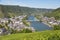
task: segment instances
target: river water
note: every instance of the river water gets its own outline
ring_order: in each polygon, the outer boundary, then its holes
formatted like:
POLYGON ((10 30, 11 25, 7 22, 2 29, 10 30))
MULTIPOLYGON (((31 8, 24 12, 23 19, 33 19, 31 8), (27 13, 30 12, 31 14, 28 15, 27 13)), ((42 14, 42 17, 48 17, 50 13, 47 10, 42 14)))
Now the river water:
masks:
POLYGON ((33 21, 29 21, 31 22, 31 25, 29 26, 33 27, 38 31, 50 30, 52 30, 52 28, 47 25, 43 23, 38 21, 34 21, 34 20, 37 20, 34 16, 30 16, 29 15, 28 20, 33 20, 33 21))

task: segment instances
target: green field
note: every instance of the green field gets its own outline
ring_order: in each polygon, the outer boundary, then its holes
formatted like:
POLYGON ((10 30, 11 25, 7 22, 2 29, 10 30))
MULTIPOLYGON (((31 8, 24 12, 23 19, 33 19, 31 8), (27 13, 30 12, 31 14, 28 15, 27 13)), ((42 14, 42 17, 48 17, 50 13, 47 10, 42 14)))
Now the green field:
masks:
POLYGON ((60 40, 60 30, 55 30, 57 31, 50 30, 52 31, 44 31, 40 32, 28 33, 21 33, 8 35, 4 36, 0 36, 0 40, 60 40))

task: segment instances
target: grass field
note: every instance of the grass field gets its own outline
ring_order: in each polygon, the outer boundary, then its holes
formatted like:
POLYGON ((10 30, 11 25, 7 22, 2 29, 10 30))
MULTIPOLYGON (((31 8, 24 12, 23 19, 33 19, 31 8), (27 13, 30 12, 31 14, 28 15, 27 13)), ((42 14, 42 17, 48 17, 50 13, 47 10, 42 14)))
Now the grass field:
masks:
POLYGON ((40 32, 28 33, 21 33, 8 35, 4 36, 0 36, 0 40, 60 40, 60 30, 52 30, 50 31, 44 31, 40 32))

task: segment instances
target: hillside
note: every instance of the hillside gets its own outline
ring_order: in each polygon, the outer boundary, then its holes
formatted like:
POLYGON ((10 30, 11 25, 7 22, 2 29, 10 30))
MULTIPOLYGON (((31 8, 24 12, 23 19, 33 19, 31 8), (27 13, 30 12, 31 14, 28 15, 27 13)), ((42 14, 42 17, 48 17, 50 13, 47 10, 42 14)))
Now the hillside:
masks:
POLYGON ((45 31, 32 33, 25 33, 15 34, 3 36, 0 36, 0 40, 60 40, 60 30, 54 30, 56 31, 53 30, 51 31, 45 31))
POLYGON ((54 9, 50 9, 40 8, 34 8, 24 7, 16 5, 0 5, 0 17, 9 17, 22 15, 24 14, 29 15, 34 14, 32 15, 41 14, 47 13, 52 11, 54 9))
POLYGON ((60 19, 60 8, 58 8, 54 10, 50 13, 49 14, 45 14, 45 16, 51 17, 55 17, 56 19, 60 19))

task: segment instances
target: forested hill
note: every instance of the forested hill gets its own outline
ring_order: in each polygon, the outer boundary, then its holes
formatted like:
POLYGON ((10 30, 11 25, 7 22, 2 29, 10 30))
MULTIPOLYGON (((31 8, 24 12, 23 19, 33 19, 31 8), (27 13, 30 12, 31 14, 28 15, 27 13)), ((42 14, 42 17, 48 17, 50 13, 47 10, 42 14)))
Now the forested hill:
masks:
POLYGON ((41 14, 47 13, 52 11, 52 9, 39 8, 34 8, 24 7, 16 5, 0 5, 0 18, 5 17, 9 17, 16 16, 24 14, 29 15, 34 14, 32 15, 41 14))
POLYGON ((45 14, 45 16, 51 17, 55 17, 55 19, 60 19, 60 8, 58 8, 54 10, 50 13, 49 14, 45 14))

